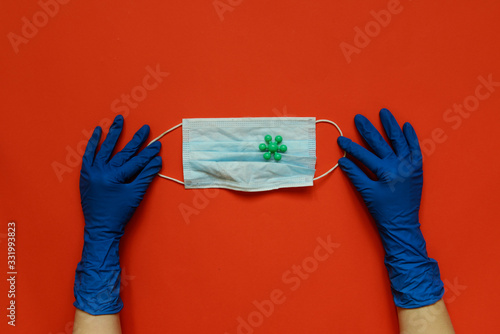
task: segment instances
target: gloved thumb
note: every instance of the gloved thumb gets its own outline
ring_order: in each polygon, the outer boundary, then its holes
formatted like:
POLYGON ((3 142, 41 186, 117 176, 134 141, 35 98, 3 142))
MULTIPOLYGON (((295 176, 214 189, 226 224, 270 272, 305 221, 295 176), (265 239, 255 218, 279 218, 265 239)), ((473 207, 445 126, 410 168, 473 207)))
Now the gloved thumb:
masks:
POLYGON ((345 157, 343 157, 338 160, 339 166, 348 176, 351 181, 357 190, 360 192, 368 188, 373 181, 352 161, 345 157))

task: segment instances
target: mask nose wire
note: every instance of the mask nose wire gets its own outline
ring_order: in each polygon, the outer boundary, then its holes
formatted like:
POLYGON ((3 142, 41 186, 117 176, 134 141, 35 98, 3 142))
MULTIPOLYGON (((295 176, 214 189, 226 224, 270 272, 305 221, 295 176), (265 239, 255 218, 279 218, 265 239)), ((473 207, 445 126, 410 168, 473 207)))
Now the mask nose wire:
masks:
MULTIPOLYGON (((322 120, 317 120, 316 123, 327 123, 331 124, 336 127, 336 128, 340 134, 340 136, 343 136, 343 134, 340 128, 337 124, 332 121, 325 119, 320 119, 322 120)), ((327 175, 332 172, 332 171, 338 167, 338 163, 329 170, 323 174, 317 177, 313 178, 313 181, 315 181, 327 175)), ((343 157, 346 157, 346 151, 344 151, 344 153, 343 157)))
MULTIPOLYGON (((169 129, 161 134, 150 142, 147 146, 151 145, 153 142, 157 141, 163 137, 170 132, 182 126, 182 123, 179 124, 169 129)), ((183 185, 185 183, 177 179, 158 173, 157 175, 160 177, 176 182, 183 185)))

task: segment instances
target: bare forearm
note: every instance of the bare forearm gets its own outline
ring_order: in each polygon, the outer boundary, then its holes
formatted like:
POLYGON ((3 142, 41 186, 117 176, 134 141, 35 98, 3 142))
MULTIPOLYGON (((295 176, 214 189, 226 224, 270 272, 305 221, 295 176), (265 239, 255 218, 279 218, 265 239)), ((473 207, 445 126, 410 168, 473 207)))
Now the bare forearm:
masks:
POLYGON ((398 307, 397 310, 399 320, 400 332, 402 334, 423 334, 421 333, 430 334, 455 334, 444 300, 442 299, 432 305, 411 309, 407 309, 398 307))
POLYGON ((74 324, 73 329, 73 334, 122 334, 121 330, 119 313, 113 314, 103 315, 99 315, 95 316, 87 313, 78 309, 76 309, 74 324))

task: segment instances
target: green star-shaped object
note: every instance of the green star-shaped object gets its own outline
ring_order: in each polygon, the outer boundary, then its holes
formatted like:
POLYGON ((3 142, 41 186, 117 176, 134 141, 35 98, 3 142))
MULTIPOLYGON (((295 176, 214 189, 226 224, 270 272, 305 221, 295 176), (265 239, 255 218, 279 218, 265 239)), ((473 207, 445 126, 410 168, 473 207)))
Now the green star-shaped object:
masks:
POLYGON ((273 155, 275 161, 279 161, 283 158, 281 154, 287 151, 287 146, 280 143, 283 141, 283 137, 279 135, 275 137, 275 142, 272 142, 272 136, 267 134, 264 138, 266 143, 262 143, 258 146, 260 151, 265 152, 263 156, 265 160, 270 160, 273 155))

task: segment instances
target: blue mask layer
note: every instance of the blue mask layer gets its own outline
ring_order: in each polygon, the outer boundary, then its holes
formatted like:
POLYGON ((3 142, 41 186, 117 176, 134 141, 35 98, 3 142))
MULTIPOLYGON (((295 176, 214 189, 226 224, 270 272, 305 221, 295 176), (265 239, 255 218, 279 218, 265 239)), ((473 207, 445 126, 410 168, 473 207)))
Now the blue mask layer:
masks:
POLYGON ((224 118, 184 119, 182 124, 183 134, 183 161, 184 181, 186 189, 199 188, 224 188, 243 191, 261 191, 289 187, 313 186, 316 160, 316 133, 315 118, 309 117, 296 117, 290 118, 275 117, 271 118, 224 118), (283 142, 288 148, 280 161, 264 159, 263 154, 259 149, 259 144, 263 143, 265 135, 271 135, 273 139, 278 135, 283 136, 283 142))

